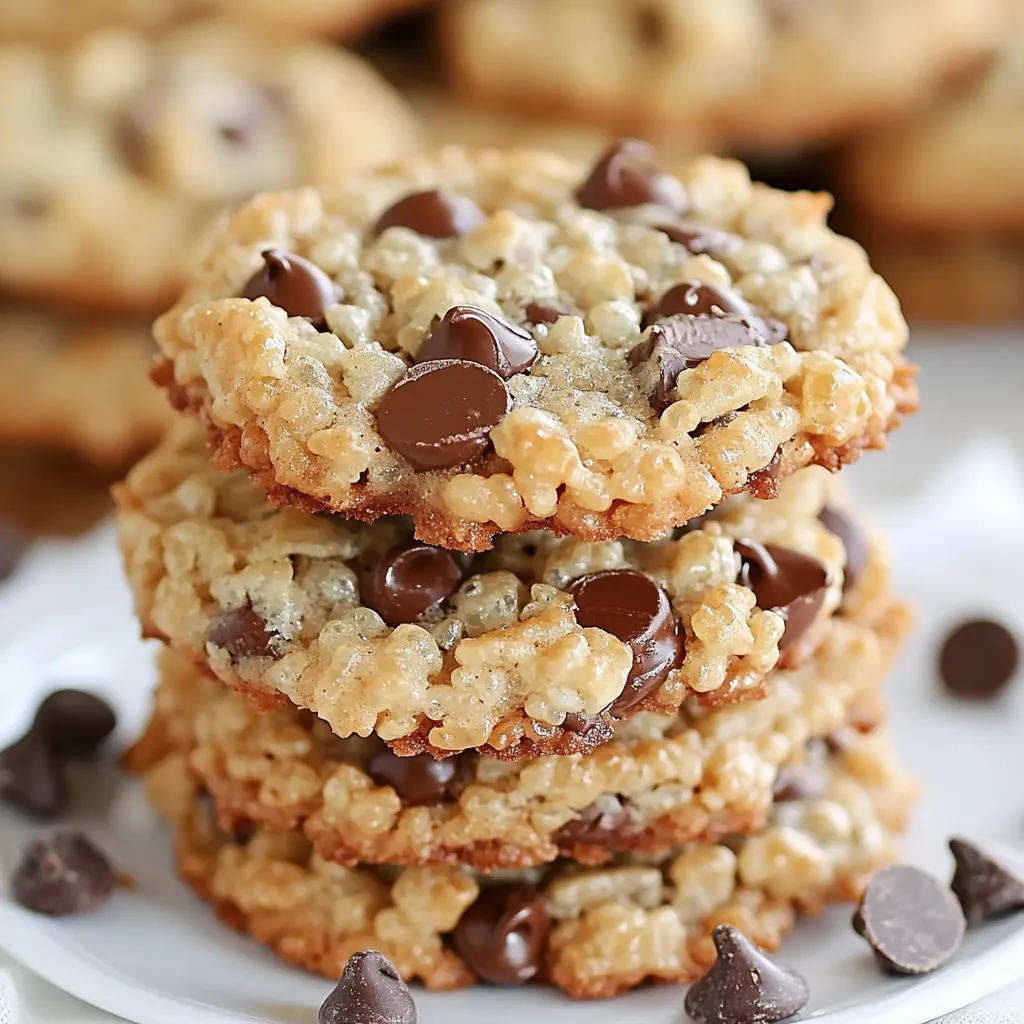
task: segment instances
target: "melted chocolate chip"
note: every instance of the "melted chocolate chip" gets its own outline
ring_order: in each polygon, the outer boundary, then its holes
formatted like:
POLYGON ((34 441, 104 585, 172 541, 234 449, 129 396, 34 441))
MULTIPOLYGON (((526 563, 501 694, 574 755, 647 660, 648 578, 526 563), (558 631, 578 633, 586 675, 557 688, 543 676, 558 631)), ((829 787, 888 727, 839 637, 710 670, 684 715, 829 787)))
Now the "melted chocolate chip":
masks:
POLYGON ((470 463, 488 450, 490 431, 502 421, 511 407, 511 399, 502 377, 483 365, 465 360, 440 360, 417 364, 404 374, 383 396, 377 410, 377 427, 386 444, 418 470, 445 469, 470 463))
POLYGON ((880 870, 869 882, 853 920, 855 931, 869 942, 881 967, 889 973, 915 975, 931 972, 945 964, 960 947, 966 926, 965 918, 957 898, 945 884, 925 871, 907 865, 896 865, 880 870))
POLYGON ((562 316, 568 315, 568 311, 559 307, 531 302, 525 305, 523 312, 524 319, 531 324, 553 324, 562 316))
POLYGON ((608 796, 583 809, 576 818, 563 825, 553 836, 555 842, 563 845, 589 844, 613 847, 625 837, 636 832, 629 806, 619 797, 608 796))
POLYGON ((455 951, 476 975, 490 984, 502 986, 522 985, 535 977, 541 968, 550 926, 549 916, 541 893, 527 887, 495 885, 483 889, 474 904, 465 911, 451 936, 455 951))
POLYGON ((711 934, 717 953, 717 959, 708 972, 689 988, 685 1000, 685 1011, 697 1024, 772 1024, 798 1013, 809 1002, 809 989, 805 979, 795 970, 775 964, 761 949, 731 925, 718 925, 711 934))
POLYGON ((828 788, 829 779, 828 764, 829 748, 826 740, 814 739, 808 743, 803 763, 783 766, 778 773, 773 791, 773 802, 778 803, 817 799, 824 795, 828 788))
POLYGON ((108 703, 94 694, 74 689, 64 689, 50 693, 39 707, 33 725, 33 730, 41 732, 45 737, 52 753, 57 757, 80 757, 93 755, 116 726, 116 715, 108 703))
MULTIPOLYGON (((688 281, 670 288, 658 301, 644 312, 642 324, 645 328, 664 319, 682 316, 689 317, 734 319, 749 326, 761 338, 736 344, 773 344, 786 339, 787 327, 779 321, 761 317, 754 308, 739 295, 697 281, 688 281)), ((720 344, 716 347, 727 347, 720 344)))
POLYGON ((366 762, 366 771, 377 785, 392 787, 404 806, 422 806, 439 804, 451 800, 457 781, 459 763, 457 756, 438 761, 429 752, 405 757, 397 755, 387 747, 383 747, 366 762))
POLYGON ((62 766, 50 747, 44 732, 32 728, 27 734, 0 753, 0 799, 29 815, 43 820, 56 817, 68 808, 69 793, 62 766))
POLYGON ((780 653, 786 651, 803 636, 814 622, 824 602, 828 583, 827 570, 820 562, 792 549, 769 545, 765 546, 749 541, 737 541, 734 546, 741 559, 739 582, 754 592, 758 604, 761 608, 776 611, 786 619, 786 627, 779 644, 780 653))
POLYGON ((826 529, 838 537, 844 546, 846 557, 843 587, 844 595, 853 589, 863 574, 869 560, 869 541, 866 533, 852 517, 844 511, 834 507, 825 507, 820 513, 818 518, 826 529))
POLYGON ((469 198, 439 190, 432 190, 410 194, 399 200, 381 214, 372 231, 378 235, 390 227, 403 227, 424 236, 438 239, 463 236, 485 221, 485 215, 478 205, 469 198))
POLYGON ((400 544, 388 551, 367 571, 360 575, 360 595, 363 603, 374 610, 391 626, 414 622, 451 596, 463 581, 463 574, 459 565, 447 550, 412 540, 400 544))
POLYGON ((1019 646, 1013 634, 1000 623, 986 619, 975 619, 962 622, 948 634, 942 645, 939 656, 939 668, 942 681, 949 692, 959 698, 981 700, 993 698, 1002 692, 1016 674, 1019 663, 1019 646))
POLYGON ((576 199, 582 207, 600 211, 632 207, 648 204, 658 204, 677 212, 684 210, 687 204, 684 189, 676 178, 659 170, 653 163, 654 151, 648 144, 637 140, 626 139, 615 143, 601 156, 588 177, 576 192, 576 199))
POLYGON ((613 569, 586 575, 576 580, 568 590, 576 602, 576 621, 584 628, 595 627, 611 634, 631 648, 633 663, 623 691, 608 708, 613 717, 621 717, 639 703, 661 683, 678 663, 683 652, 683 640, 667 596, 651 578, 634 569, 613 569))
POLYGON ((105 902, 113 892, 117 880, 115 871, 104 854, 83 835, 72 831, 56 834, 51 840, 33 840, 25 849, 11 881, 12 895, 19 904, 38 913, 54 916, 66 916, 85 912, 105 902))
POLYGON ((1024 910, 1024 879, 965 839, 953 837, 948 844, 957 864, 950 888, 960 902, 968 927, 974 927, 986 921, 1024 910))
POLYGON ((207 634, 207 642, 227 652, 233 664, 252 657, 279 657, 279 635, 268 630, 265 623, 252 608, 243 607, 225 613, 213 622, 207 634))
POLYGON ((342 290, 327 274, 314 264, 300 256, 277 249, 263 250, 264 266, 252 276, 243 288, 242 297, 252 301, 265 296, 273 305, 282 309, 291 317, 306 317, 319 332, 327 329, 325 315, 326 308, 342 299, 342 290))
POLYGON ((346 963, 341 979, 321 1006, 318 1015, 318 1024, 416 1024, 417 1012, 411 993, 392 963, 376 950, 365 950, 353 954, 346 963))
POLYGON ((656 229, 668 236, 672 241, 682 245, 691 253, 695 255, 705 254, 718 255, 726 254, 735 249, 740 242, 737 236, 709 226, 667 223, 657 225, 656 229))
POLYGON ((531 335, 523 329, 506 322, 481 309, 470 306, 456 306, 448 310, 431 335, 424 340, 416 354, 416 363, 443 360, 461 360, 479 363, 506 379, 529 368, 538 357, 538 349, 531 335))
POLYGON ((773 500, 778 496, 779 486, 779 477, 782 461, 782 447, 776 450, 768 464, 760 469, 750 472, 747 483, 747 490, 755 497, 761 500, 773 500))

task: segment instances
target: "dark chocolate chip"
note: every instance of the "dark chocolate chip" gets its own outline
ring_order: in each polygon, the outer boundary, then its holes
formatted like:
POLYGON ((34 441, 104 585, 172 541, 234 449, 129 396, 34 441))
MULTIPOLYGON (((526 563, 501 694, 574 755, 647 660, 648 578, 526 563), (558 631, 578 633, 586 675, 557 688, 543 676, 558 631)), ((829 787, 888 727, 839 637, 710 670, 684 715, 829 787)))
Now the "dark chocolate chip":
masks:
POLYGON ((1008 629, 996 621, 985 619, 975 619, 962 622, 947 635, 940 650, 939 661, 940 676, 947 690, 955 696, 966 699, 991 699, 1000 694, 1017 672, 1020 654, 1017 640, 1008 629))
POLYGON ((278 249, 263 250, 264 266, 253 275, 243 288, 242 297, 252 301, 265 296, 273 305, 282 309, 291 317, 306 317, 318 331, 326 330, 325 312, 328 307, 339 302, 343 295, 342 290, 323 270, 304 258, 278 249))
POLYGON ((407 541, 393 548, 384 554, 375 565, 360 576, 360 593, 362 602, 374 610, 391 626, 414 622, 452 595, 462 582, 464 573, 448 550, 414 541, 407 541))
POLYGON ((718 255, 726 254, 742 243, 738 237, 722 230, 707 226, 676 223, 658 224, 655 228, 668 236, 672 241, 682 245, 691 253, 695 255, 705 254, 718 255))
POLYGON ((844 511, 827 505, 819 514, 819 519, 826 529, 838 537, 844 546, 846 557, 844 575, 843 592, 847 593, 854 588, 863 574, 869 560, 869 543, 867 535, 854 518, 844 511))
POLYGON ((62 689, 49 694, 40 705, 33 723, 33 730, 43 734, 52 753, 58 758, 91 756, 114 730, 117 722, 115 712, 106 701, 94 694, 74 689, 62 689))
POLYGON ((318 1018, 319 1024, 416 1024, 417 1012, 411 993, 392 963, 376 950, 365 950, 353 954, 346 963, 342 976, 337 985, 320 1007, 318 1018))
POLYGON ((619 797, 607 796, 583 809, 576 818, 563 825, 553 836, 555 842, 563 845, 590 844, 613 847, 624 838, 636 832, 633 816, 628 805, 619 797))
POLYGON ((47 840, 34 840, 27 845, 11 880, 11 888, 14 899, 23 906, 38 913, 54 916, 64 916, 82 913, 92 909, 106 901, 116 886, 117 876, 107 857, 82 834, 74 832, 62 832, 47 840))
POLYGON ((878 871, 868 884, 853 920, 854 929, 869 942, 880 965, 889 973, 917 975, 933 971, 945 964, 960 948, 966 925, 964 914, 955 895, 944 883, 925 871, 906 865, 896 865, 878 871))
MULTIPOLYGON (((778 320, 763 317, 744 299, 736 293, 727 291, 696 281, 687 281, 673 287, 663 294, 658 301, 644 312, 641 325, 645 328, 661 320, 682 316, 690 317, 735 319, 745 323, 759 336, 760 341, 740 342, 736 344, 773 344, 784 340, 788 332, 786 326, 778 320)), ((721 344, 716 347, 727 347, 721 344)))
POLYGON ((576 620, 583 628, 595 627, 611 634, 630 647, 634 661, 623 691, 608 708, 613 717, 620 717, 639 703, 662 682, 679 662, 683 651, 683 638, 665 592, 649 576, 632 569, 613 569, 586 575, 576 580, 568 589, 576 604, 576 620))
POLYGON ((550 925, 548 912, 541 893, 527 887, 497 885, 483 888, 473 905, 464 912, 451 936, 453 946, 457 954, 478 977, 492 985, 511 986, 524 984, 536 976, 542 965, 550 925))
POLYGON ((773 799, 775 803, 816 799, 824 795, 828 788, 829 779, 828 764, 829 748, 825 740, 815 739, 808 743, 802 763, 783 766, 778 773, 773 791, 773 799))
POLYGON ((576 192, 576 199, 582 207, 600 211, 633 207, 648 204, 657 204, 681 213, 687 205, 685 193, 678 179, 658 169, 653 163, 654 149, 640 140, 626 139, 612 144, 599 159, 588 177, 576 192))
POLYGON ((772 1024, 790 1017, 800 1011, 809 1001, 809 988, 803 976, 793 969, 775 964, 766 953, 735 928, 728 925, 718 925, 711 934, 717 953, 716 961, 705 975, 691 986, 686 995, 685 1008, 688 1015, 699 1024, 772 1024))
POLYGON ((22 533, 5 524, 0 524, 0 582, 7 580, 14 572, 18 566, 28 546, 28 540, 22 533))
POLYGON ((32 728, 27 734, 0 753, 0 799, 34 817, 48 820, 64 812, 68 805, 69 793, 62 765, 51 749, 44 734, 32 728))
POLYGON ((775 452, 768 464, 760 469, 752 471, 748 477, 747 490, 755 497, 761 500, 773 500, 778 496, 779 486, 779 477, 782 461, 782 450, 780 446, 775 452))
POLYGON ((374 234, 379 234, 391 227, 403 227, 426 237, 439 238, 457 237, 466 234, 485 221, 486 216, 477 204, 467 197, 439 190, 431 190, 410 194, 399 200, 381 214, 373 229, 374 234))
POLYGON ((377 427, 386 444, 418 470, 445 469, 470 463, 488 450, 490 431, 501 422, 511 407, 511 399, 502 377, 481 364, 464 360, 441 360, 417 364, 405 373, 383 396, 377 410, 377 427))
POLYGON ((791 549, 770 545, 765 546, 751 541, 736 541, 734 546, 741 559, 739 582, 753 591, 760 608, 776 611, 786 619, 786 626, 779 644, 780 652, 785 651, 799 640, 813 624, 824 602, 828 584, 827 569, 817 560, 791 549))
POLYGON ((440 322, 423 342, 416 354, 416 363, 443 360, 464 360, 481 364, 506 379, 529 368, 539 355, 535 341, 528 332, 476 307, 468 306, 456 306, 448 310, 440 322))
POLYGON ((531 324, 553 324, 562 316, 568 315, 568 311, 555 306, 531 302, 526 304, 523 310, 524 319, 531 324))
POLYGON ((392 787, 404 806, 423 806, 439 804, 451 799, 452 789, 456 782, 458 763, 458 756, 438 760, 428 753, 402 757, 384 746, 367 761, 365 770, 377 785, 392 787))
POLYGON ((986 921, 1024 910, 1024 879, 965 839, 953 837, 948 844, 957 864, 950 888, 959 901, 969 927, 974 927, 986 921))
POLYGON ((207 642, 227 652, 233 664, 251 657, 279 657, 279 635, 267 629, 266 624, 251 607, 242 607, 223 614, 213 622, 207 634, 207 642))

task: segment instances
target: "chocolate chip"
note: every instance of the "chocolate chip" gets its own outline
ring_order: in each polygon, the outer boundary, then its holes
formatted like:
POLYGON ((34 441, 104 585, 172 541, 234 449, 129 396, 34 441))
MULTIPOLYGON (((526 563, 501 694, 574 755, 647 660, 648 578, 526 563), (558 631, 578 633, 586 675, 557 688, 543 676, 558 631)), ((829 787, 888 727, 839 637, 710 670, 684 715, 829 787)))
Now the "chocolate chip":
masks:
POLYGON ((782 461, 782 451, 781 447, 776 450, 768 464, 760 469, 750 472, 747 483, 747 490, 755 497, 761 500, 773 500, 778 497, 779 485, 779 477, 782 461))
POLYGON ((253 85, 245 94, 245 105, 231 121, 224 121, 214 126, 218 138, 236 148, 242 149, 250 146, 258 136, 269 128, 278 134, 282 134, 287 113, 285 96, 278 90, 253 85))
POLYGON ((426 237, 439 238, 457 237, 466 234, 485 221, 487 217, 477 204, 467 197, 439 190, 431 190, 410 194, 399 200, 381 214, 373 229, 373 233, 378 235, 390 227, 404 227, 426 237))
POLYGON ((641 47, 648 50, 656 50, 661 48, 666 41, 668 33, 665 10, 661 4, 647 2, 639 4, 634 11, 632 19, 635 34, 638 42, 641 47))
POLYGON ((533 888, 495 885, 483 889, 472 906, 464 912, 451 936, 453 947, 458 955, 475 974, 488 983, 501 986, 521 985, 535 977, 541 968, 549 930, 549 916, 542 895, 533 888))
POLYGON ((373 609, 391 626, 414 622, 448 598, 462 584, 463 576, 461 568, 449 552, 441 548, 409 540, 389 550, 368 570, 360 575, 360 592, 362 603, 373 609))
POLYGON ((377 428, 388 446, 418 470, 444 469, 467 464, 484 453, 490 444, 490 431, 502 421, 511 407, 511 399, 502 377, 481 364, 464 360, 441 360, 417 364, 405 373, 383 396, 377 410, 377 428))
POLYGON ((325 315, 326 308, 340 301, 343 294, 341 289, 327 274, 314 264, 300 256, 277 249, 265 249, 262 254, 265 265, 253 275, 243 288, 242 297, 252 301, 265 296, 273 305, 282 309, 291 317, 306 317, 319 332, 327 329, 325 315))
POLYGON ((950 888, 959 901, 969 927, 974 927, 986 921, 1024 910, 1024 879, 963 838, 952 838, 948 844, 957 864, 950 888))
POLYGON ((74 689, 62 689, 49 694, 38 708, 32 729, 43 734, 51 751, 57 758, 92 756, 116 727, 116 714, 108 703, 94 694, 74 689))
POLYGON ((795 644, 807 631, 813 623, 824 602, 828 583, 827 570, 820 562, 794 550, 771 545, 764 546, 750 541, 736 541, 734 546, 741 559, 739 583, 753 591, 760 608, 776 611, 786 619, 786 626, 778 648, 782 653, 795 644))
POLYGON ((844 546, 846 557, 843 588, 844 595, 853 589, 863 574, 869 559, 869 541, 866 533, 852 517, 844 511, 827 505, 820 513, 818 518, 826 529, 838 537, 844 546))
POLYGON ((392 787, 404 806, 422 806, 439 804, 449 800, 456 781, 458 762, 457 756, 438 761, 429 753, 403 757, 396 754, 387 747, 383 747, 368 760, 364 769, 377 785, 392 787))
POLYGON ((107 857, 84 836, 75 832, 62 832, 47 840, 34 840, 27 845, 11 880, 11 889, 14 899, 23 906, 38 913, 54 916, 67 916, 91 910, 107 900, 115 888, 117 876, 107 857))
POLYGON ((613 569, 586 575, 576 580, 568 589, 576 604, 576 620, 584 628, 595 627, 611 634, 630 647, 633 663, 623 691, 608 708, 613 717, 620 717, 639 703, 666 678, 682 657, 683 639, 667 596, 657 584, 643 573, 632 569, 613 569))
POLYGON ((915 867, 898 865, 880 870, 869 882, 853 920, 854 929, 869 942, 881 967, 889 973, 916 975, 931 972, 945 964, 960 948, 966 925, 963 912, 954 893, 937 878, 915 867))
POLYGON ((242 607, 223 614, 213 622, 207 634, 207 642, 227 652, 233 664, 252 657, 264 657, 279 658, 280 635, 268 630, 265 623, 251 607, 242 607))
POLYGON ((49 205, 46 199, 36 194, 27 194, 18 196, 11 200, 11 208, 15 216, 28 220, 37 220, 44 216, 49 210, 49 205))
MULTIPOLYGON (((663 294, 659 300, 644 312, 641 325, 645 328, 661 320, 679 316, 734 319, 749 326, 761 339, 741 342, 735 344, 773 344, 785 339, 788 332, 786 326, 778 320, 763 317, 737 293, 727 291, 696 281, 687 281, 673 287, 663 294)), ((719 343, 718 348, 728 346, 719 343)))
POLYGON ((940 651, 939 666, 941 679, 950 693, 963 699, 990 699, 998 695, 1007 685, 1016 673, 1019 662, 1019 648, 1015 637, 1001 623, 986 619, 976 619, 962 622, 946 636, 940 651))
POLYGON ((365 950, 353 954, 346 963, 342 976, 337 985, 320 1007, 318 1018, 319 1024, 416 1024, 417 1012, 411 993, 392 963, 376 950, 365 950))
POLYGON ((606 796, 583 809, 576 818, 563 825, 553 836, 554 842, 566 845, 581 843, 608 846, 613 846, 627 836, 636 832, 633 817, 629 807, 620 797, 606 796))
POLYGON ((24 535, 8 525, 0 524, 0 582, 7 580, 13 573, 19 564, 28 546, 28 541, 24 535))
POLYGON ((674 176, 662 172, 653 164, 654 152, 652 147, 638 140, 626 139, 612 144, 599 159, 588 177, 576 192, 576 199, 582 207, 600 211, 638 206, 653 203, 681 212, 687 205, 685 193, 681 184, 674 176))
POLYGON ((462 360, 481 364, 506 379, 529 368, 538 357, 538 349, 531 335, 523 329, 508 323, 479 308, 468 306, 455 306, 447 311, 431 335, 424 340, 416 354, 416 363, 443 360, 462 360))
POLYGON ((803 976, 793 969, 777 965, 756 945, 733 926, 719 924, 711 934, 717 953, 716 961, 705 975, 691 986, 685 998, 685 1008, 688 1015, 699 1024, 771 1024, 785 1019, 799 1012, 809 1002, 809 988, 803 976))
POLYGON ((705 254, 718 255, 727 254, 741 244, 739 237, 709 226, 667 223, 657 225, 656 229, 669 237, 672 241, 682 245, 691 253, 695 255, 705 254))
POLYGON ((31 729, 27 734, 0 753, 0 799, 34 817, 42 819, 53 818, 66 810, 69 798, 68 788, 61 764, 50 748, 45 735, 39 730, 31 729))
POLYGON ((530 302, 525 305, 523 312, 524 319, 528 322, 534 324, 553 324, 562 316, 568 315, 568 311, 558 307, 530 302))

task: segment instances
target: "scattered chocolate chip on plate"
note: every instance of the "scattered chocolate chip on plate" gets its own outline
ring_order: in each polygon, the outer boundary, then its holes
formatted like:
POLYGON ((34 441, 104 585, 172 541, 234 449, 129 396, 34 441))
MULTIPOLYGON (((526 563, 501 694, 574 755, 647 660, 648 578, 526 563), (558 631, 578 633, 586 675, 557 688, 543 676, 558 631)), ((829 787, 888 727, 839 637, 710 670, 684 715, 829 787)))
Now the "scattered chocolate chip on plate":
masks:
POLYGON ((939 652, 939 670, 941 679, 948 693, 963 699, 982 700, 994 698, 1004 690, 1016 674, 1020 661, 1020 648, 1017 638, 1002 623, 986 618, 977 618, 961 622, 946 635, 939 652))
POLYGON ((951 889, 960 902, 969 927, 974 927, 986 921, 1024 910, 1024 879, 1002 863, 966 839, 955 837, 948 842, 956 863, 951 889))

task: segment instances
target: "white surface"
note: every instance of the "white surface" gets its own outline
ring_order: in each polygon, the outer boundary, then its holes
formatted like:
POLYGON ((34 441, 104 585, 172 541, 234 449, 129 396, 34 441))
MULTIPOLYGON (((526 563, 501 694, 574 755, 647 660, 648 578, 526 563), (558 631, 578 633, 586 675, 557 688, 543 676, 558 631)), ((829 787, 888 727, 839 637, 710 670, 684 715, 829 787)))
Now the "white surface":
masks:
MULTIPOLYGON (((1024 572, 1024 488, 1012 452, 998 440, 981 436, 991 427, 1024 444, 1024 343, 987 343, 983 373, 964 339, 927 353, 924 386, 939 403, 908 427, 889 456, 869 455, 858 469, 859 491, 875 499, 916 493, 914 500, 881 510, 895 547, 897 588, 920 606, 920 624, 889 686, 898 746, 912 770, 925 780, 924 796, 905 848, 907 859, 947 875, 950 865, 944 842, 951 832, 994 843, 1024 860, 1024 746, 1019 740, 1024 722, 1024 684, 995 705, 974 708, 946 701, 935 687, 933 661, 937 638, 954 619, 977 612, 996 613, 1024 636, 1024 606, 1018 595, 1024 572), (986 383, 975 401, 956 375, 961 364, 986 383), (927 484, 936 464, 959 452, 944 474, 927 484), (937 388, 933 365, 949 366, 946 388, 937 388)), ((139 883, 90 916, 68 921, 46 921, 0 901, 0 947, 51 981, 95 1005, 142 1024, 197 1024, 233 1020, 309 1023, 330 985, 287 968, 246 939, 228 933, 173 878, 166 834, 146 808, 136 787, 108 775, 103 786, 90 785, 89 830, 139 883)), ((94 686, 121 705, 126 737, 140 724, 153 674, 149 654, 138 644, 108 531, 81 544, 40 546, 12 592, 0 593, 0 617, 9 640, 0 654, 1 745, 22 729, 42 692, 57 685, 94 686)), ((924 980, 895 980, 881 975, 848 924, 849 910, 841 909, 800 927, 779 958, 807 974, 813 998, 802 1018, 835 1024, 920 1024, 972 1002, 1024 975, 1024 919, 1008 920, 971 934, 956 962, 924 980)), ((525 1017, 568 1024, 679 1024, 683 991, 667 988, 645 991, 608 1003, 574 1004, 551 992, 478 990, 450 995, 417 994, 421 1024, 477 1024, 482 1020, 520 1023, 525 1017)), ((101 1021, 103 1017, 66 998, 48 1018, 49 989, 15 982, 24 1020, 101 1021)), ((0 817, 0 863, 8 868, 28 830, 18 819, 0 817)), ((956 1024, 989 1024, 980 1009, 956 1024)))

